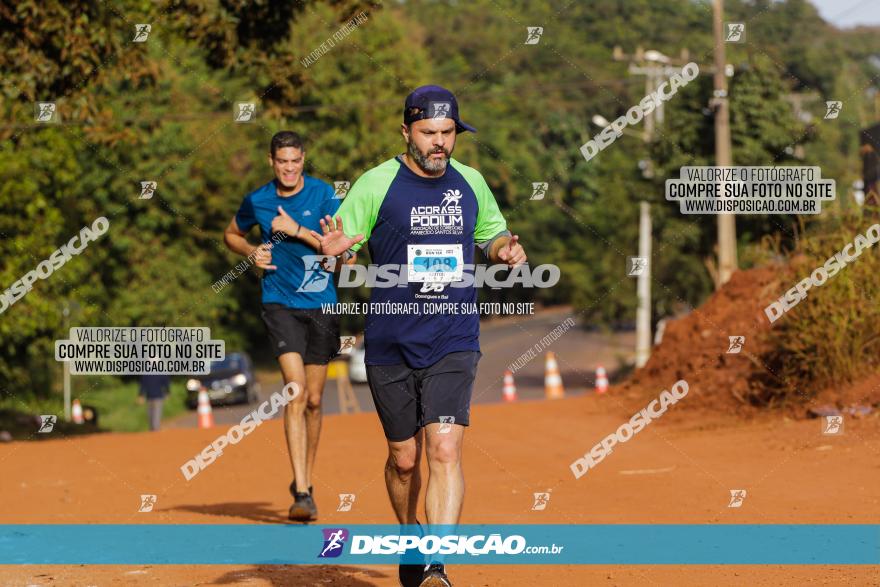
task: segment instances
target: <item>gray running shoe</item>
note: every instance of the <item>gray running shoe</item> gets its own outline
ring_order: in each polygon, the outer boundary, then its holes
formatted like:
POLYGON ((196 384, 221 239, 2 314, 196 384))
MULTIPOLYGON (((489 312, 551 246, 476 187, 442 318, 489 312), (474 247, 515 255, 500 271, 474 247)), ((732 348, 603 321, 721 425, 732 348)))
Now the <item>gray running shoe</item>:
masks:
POLYGON ((293 521, 313 521, 317 520, 317 508, 313 499, 309 493, 300 493, 296 492, 294 504, 290 508, 288 518, 293 521))
POLYGON ((453 587, 445 572, 444 564, 434 563, 426 567, 420 587, 453 587))

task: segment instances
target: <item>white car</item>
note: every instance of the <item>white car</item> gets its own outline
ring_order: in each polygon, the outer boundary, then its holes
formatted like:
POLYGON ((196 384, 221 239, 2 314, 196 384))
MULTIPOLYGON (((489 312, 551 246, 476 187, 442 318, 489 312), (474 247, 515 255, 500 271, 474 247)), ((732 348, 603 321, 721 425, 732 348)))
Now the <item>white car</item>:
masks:
POLYGON ((365 350, 362 336, 351 352, 349 363, 349 377, 352 383, 367 383, 367 377, 365 359, 365 350))

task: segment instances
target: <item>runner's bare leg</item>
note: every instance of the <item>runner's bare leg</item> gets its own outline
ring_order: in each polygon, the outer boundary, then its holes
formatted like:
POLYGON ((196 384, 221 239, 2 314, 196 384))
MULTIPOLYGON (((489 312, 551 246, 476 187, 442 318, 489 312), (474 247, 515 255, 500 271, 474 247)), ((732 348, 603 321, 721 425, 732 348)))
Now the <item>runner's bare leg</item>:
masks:
POLYGON ((385 481, 392 507, 400 524, 416 524, 416 513, 421 485, 420 465, 422 445, 422 431, 420 430, 413 438, 400 442, 388 441, 389 453, 385 469, 385 481))
POLYGON ((310 486, 313 482, 312 478, 322 423, 322 397, 326 379, 327 365, 310 364, 305 366, 306 388, 306 397, 307 401, 305 413, 307 444, 306 480, 310 486))
POLYGON ((425 428, 426 453, 428 462, 428 477, 426 495, 426 514, 429 525, 458 525, 462 509, 465 487, 461 459, 464 427, 457 424, 447 424, 449 431, 440 433, 441 423, 430 423, 425 428))
POLYGON ((305 411, 307 402, 305 390, 306 386, 306 380, 305 371, 301 355, 292 352, 282 354, 279 359, 285 384, 293 382, 299 386, 300 391, 296 398, 285 406, 284 413, 284 426, 289 455, 296 485, 296 491, 303 493, 308 492, 307 453, 307 437, 305 411))

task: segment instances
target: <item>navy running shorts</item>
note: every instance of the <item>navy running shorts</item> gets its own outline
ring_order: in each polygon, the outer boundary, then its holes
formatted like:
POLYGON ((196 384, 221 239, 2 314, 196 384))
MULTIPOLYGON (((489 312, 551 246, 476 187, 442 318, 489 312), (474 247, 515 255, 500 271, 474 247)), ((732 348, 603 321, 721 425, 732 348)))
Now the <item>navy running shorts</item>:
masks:
POLYGON ((302 356, 304 364, 326 364, 338 354, 340 343, 340 335, 339 320, 337 316, 323 313, 321 309, 295 309, 279 304, 267 303, 262 305, 262 318, 267 328, 276 358, 287 352, 296 352, 302 356))
POLYGON ((387 439, 398 442, 412 438, 426 424, 446 422, 468 426, 471 397, 478 364, 482 354, 477 351, 450 352, 432 365, 419 369, 413 369, 404 364, 390 365, 366 365, 369 387, 387 439))

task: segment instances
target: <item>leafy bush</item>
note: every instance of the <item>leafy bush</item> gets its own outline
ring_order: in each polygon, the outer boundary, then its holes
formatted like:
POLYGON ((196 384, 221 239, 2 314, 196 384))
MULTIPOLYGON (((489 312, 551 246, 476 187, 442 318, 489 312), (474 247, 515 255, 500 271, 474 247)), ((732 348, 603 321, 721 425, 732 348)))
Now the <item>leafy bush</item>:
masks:
MULTIPOLYGON (((758 404, 783 404, 813 397, 824 387, 848 382, 859 378, 880 365, 880 248, 876 245, 866 249, 820 287, 813 286, 802 301, 778 319, 771 329, 768 342, 769 351, 763 353, 762 360, 772 374, 765 370, 753 378, 751 401, 758 404)), ((792 287, 861 234, 878 221, 876 209, 827 219, 807 232, 801 230, 791 262, 780 278, 786 290, 792 287)))

